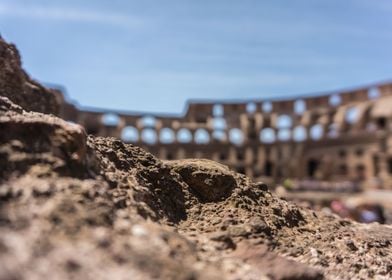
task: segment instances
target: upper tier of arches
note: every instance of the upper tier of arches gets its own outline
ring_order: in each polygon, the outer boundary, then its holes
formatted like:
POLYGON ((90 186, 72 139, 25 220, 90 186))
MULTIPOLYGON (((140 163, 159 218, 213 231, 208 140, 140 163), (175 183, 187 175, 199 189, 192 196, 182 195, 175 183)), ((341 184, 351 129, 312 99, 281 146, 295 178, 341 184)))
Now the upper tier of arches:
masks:
POLYGON ((237 146, 244 145, 250 142, 255 143, 272 144, 282 142, 288 142, 319 141, 323 139, 337 138, 348 134, 359 133, 368 133, 380 129, 391 129, 392 121, 392 83, 361 88, 357 90, 312 97, 304 97, 287 100, 268 100, 260 101, 256 100, 235 102, 190 102, 185 116, 166 116, 141 113, 137 114, 103 110, 79 110, 75 108, 72 113, 65 111, 65 118, 74 122, 82 124, 90 134, 118 137, 129 143, 143 143, 147 145, 163 144, 188 143, 202 145, 218 142, 230 143, 237 146))

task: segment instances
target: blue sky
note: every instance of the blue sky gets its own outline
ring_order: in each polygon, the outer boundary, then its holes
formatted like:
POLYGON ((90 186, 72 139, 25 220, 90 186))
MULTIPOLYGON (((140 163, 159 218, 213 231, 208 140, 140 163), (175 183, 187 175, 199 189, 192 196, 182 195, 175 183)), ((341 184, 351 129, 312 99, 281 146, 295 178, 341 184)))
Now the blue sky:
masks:
POLYGON ((388 0, 299 0, 295 1, 233 0, 170 0, 166 1, 96 0, 0 0, 0 32, 5 39, 16 44, 21 52, 25 69, 35 78, 41 81, 65 85, 70 97, 82 105, 126 110, 181 113, 188 99, 227 99, 284 97, 356 86, 392 78, 392 2, 388 0))

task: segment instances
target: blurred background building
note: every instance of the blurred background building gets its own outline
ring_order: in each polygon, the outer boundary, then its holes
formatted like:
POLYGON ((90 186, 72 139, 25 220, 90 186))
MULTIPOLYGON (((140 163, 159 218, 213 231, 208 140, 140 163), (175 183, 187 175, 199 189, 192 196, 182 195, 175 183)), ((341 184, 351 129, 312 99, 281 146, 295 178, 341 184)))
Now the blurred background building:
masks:
MULTIPOLYGON (((286 179, 304 180, 313 179, 320 181, 337 182, 349 181, 354 184, 337 184, 335 188, 355 190, 359 182, 367 187, 380 188, 392 188, 392 83, 383 83, 365 87, 317 96, 302 96, 291 99, 279 100, 221 101, 188 102, 184 116, 147 114, 98 109, 80 109, 69 103, 64 103, 62 114, 64 118, 84 126, 88 132, 95 135, 115 137, 140 146, 162 159, 207 158, 221 162, 250 177, 274 183, 291 184, 286 179)), ((318 186, 303 181, 305 188, 324 188, 322 184, 318 186)), ((327 188, 335 187, 331 183, 327 188)))
POLYGON ((256 180, 261 180, 268 183, 282 196, 300 203, 304 202, 315 208, 329 207, 343 216, 353 216, 356 220, 385 221, 384 208, 390 212, 392 181, 392 83, 382 83, 364 87, 316 96, 301 96, 291 99, 275 100, 222 101, 188 102, 184 116, 135 113, 101 109, 83 109, 65 101, 59 90, 59 96, 63 99, 61 115, 64 119, 83 125, 87 132, 94 135, 114 137, 142 147, 164 160, 171 160, 189 158, 207 158, 228 165, 233 169, 256 180), (352 210, 343 203, 341 199, 350 200, 352 210), (360 193, 357 197, 353 199, 354 193, 360 193))

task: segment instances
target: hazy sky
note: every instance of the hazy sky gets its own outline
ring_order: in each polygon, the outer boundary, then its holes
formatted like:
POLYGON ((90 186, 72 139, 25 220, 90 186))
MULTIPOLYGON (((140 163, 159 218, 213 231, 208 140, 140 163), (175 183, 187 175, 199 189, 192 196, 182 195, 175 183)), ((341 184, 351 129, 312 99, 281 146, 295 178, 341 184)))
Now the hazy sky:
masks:
POLYGON ((392 0, 298 0, 294 1, 234 0, 167 0, 163 1, 97 0, 0 0, 0 32, 5 39, 16 44, 21 52, 25 69, 35 78, 41 81, 65 85, 70 97, 82 105, 140 111, 165 112, 182 112, 187 99, 266 98, 316 92, 361 85, 381 80, 392 79, 392 0))

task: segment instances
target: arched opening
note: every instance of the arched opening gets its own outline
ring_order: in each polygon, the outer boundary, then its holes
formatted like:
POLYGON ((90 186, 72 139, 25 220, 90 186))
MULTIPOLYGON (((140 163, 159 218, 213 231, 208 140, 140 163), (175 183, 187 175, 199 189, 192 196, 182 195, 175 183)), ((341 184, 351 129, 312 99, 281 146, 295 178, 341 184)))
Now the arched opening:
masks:
POLYGON ((366 169, 364 165, 362 164, 358 164, 356 167, 356 176, 358 180, 365 180, 366 178, 366 169))
POLYGON ((343 164, 340 164, 338 167, 338 174, 341 176, 347 176, 348 174, 348 170, 347 165, 343 164))
POLYGON ((294 112, 299 115, 303 114, 306 110, 306 104, 304 100, 296 100, 294 104, 294 112))
POLYGON ((368 99, 372 100, 377 99, 380 97, 380 92, 378 88, 377 87, 373 87, 369 89, 368 92, 368 99))
POLYGON ((328 130, 327 136, 330 138, 337 138, 339 136, 338 125, 335 123, 333 123, 329 125, 328 130))
POLYGON ((131 143, 136 143, 139 139, 139 133, 137 129, 135 127, 131 126, 124 127, 121 133, 121 138, 124 142, 131 143))
POLYGON ((240 145, 243 144, 244 140, 244 136, 242 131, 241 130, 237 128, 234 128, 229 131, 229 138, 231 143, 236 145, 240 145))
POLYGON ((357 122, 359 115, 359 111, 357 107, 351 107, 347 109, 345 113, 345 119, 348 124, 355 124, 353 123, 357 122))
POLYGON ((347 154, 346 150, 342 149, 341 148, 338 152, 339 157, 342 158, 346 158, 347 154))
POLYGON ((213 116, 216 117, 222 117, 224 114, 224 110, 223 105, 219 104, 215 104, 213 107, 213 116))
POLYGON ((268 113, 272 112, 273 108, 272 102, 268 101, 266 101, 262 103, 262 110, 264 113, 268 113))
POLYGON ((278 140, 281 141, 289 141, 291 137, 291 133, 290 129, 280 129, 278 132, 278 140))
POLYGON ((116 114, 112 113, 107 113, 102 116, 102 123, 106 126, 110 126, 117 127, 120 121, 120 117, 116 114))
POLYGON ((317 124, 313 126, 312 126, 310 130, 310 136, 312 140, 320 140, 323 136, 323 128, 321 124, 317 124))
POLYGON ((385 117, 380 117, 376 119, 377 127, 380 129, 385 129, 387 125, 387 121, 385 117))
POLYGON ((341 99, 340 95, 336 94, 332 94, 334 95, 331 95, 329 99, 329 103, 330 105, 335 107, 340 105, 341 103, 341 99))
POLYGON ((264 175, 268 177, 271 177, 273 174, 273 163, 271 161, 267 160, 264 165, 264 175))
POLYGON ((319 167, 319 161, 315 159, 311 159, 308 161, 307 168, 307 173, 309 177, 313 178, 315 177, 319 167))
POLYGON ((143 129, 141 134, 141 138, 144 143, 149 144, 151 145, 156 143, 157 141, 157 135, 155 130, 151 128, 145 128, 147 129, 143 129))
POLYGON ((213 129, 216 130, 223 130, 225 129, 227 124, 226 125, 226 120, 223 118, 214 118, 213 121, 213 129))
POLYGON ((181 128, 177 133, 177 138, 178 142, 183 143, 190 143, 192 140, 192 134, 189 129, 183 128, 181 128))
POLYGON ((175 138, 175 136, 173 130, 169 128, 162 128, 160 132, 160 142, 164 144, 169 144, 174 142, 175 138))
POLYGON ((256 112, 257 106, 254 102, 251 102, 246 105, 246 110, 248 114, 252 114, 256 112))
POLYGON ((226 135, 224 131, 222 130, 215 130, 212 134, 213 139, 219 141, 226 141, 226 135))
POLYGON ((306 130, 304 126, 298 126, 294 128, 293 133, 293 137, 294 141, 299 142, 305 141, 307 136, 306 130))
POLYGON ((290 128, 292 125, 292 118, 290 116, 286 115, 280 115, 277 120, 277 128, 279 129, 290 128))
POLYGON ((144 116, 143 118, 142 116, 141 123, 143 127, 147 127, 151 128, 155 127, 156 123, 156 121, 155 117, 151 116, 144 116))
POLYGON ((274 143, 276 141, 276 137, 275 132, 272 128, 264 128, 260 133, 260 139, 262 143, 274 143))
POLYGON ((197 129, 195 133, 195 143, 200 144, 208 144, 210 140, 210 136, 207 130, 203 129, 199 128, 201 129, 197 129))
POLYGON ((172 153, 168 152, 166 156, 166 159, 169 160, 173 160, 174 158, 172 153))
POLYGON ((223 152, 221 152, 219 156, 220 161, 224 161, 227 160, 227 154, 223 152))
POLYGON ((236 154, 237 160, 238 161, 243 161, 244 159, 244 155, 243 151, 239 150, 238 150, 236 154))
POLYGON ((357 148, 355 151, 355 155, 358 157, 362 157, 364 155, 364 151, 363 148, 357 148))

